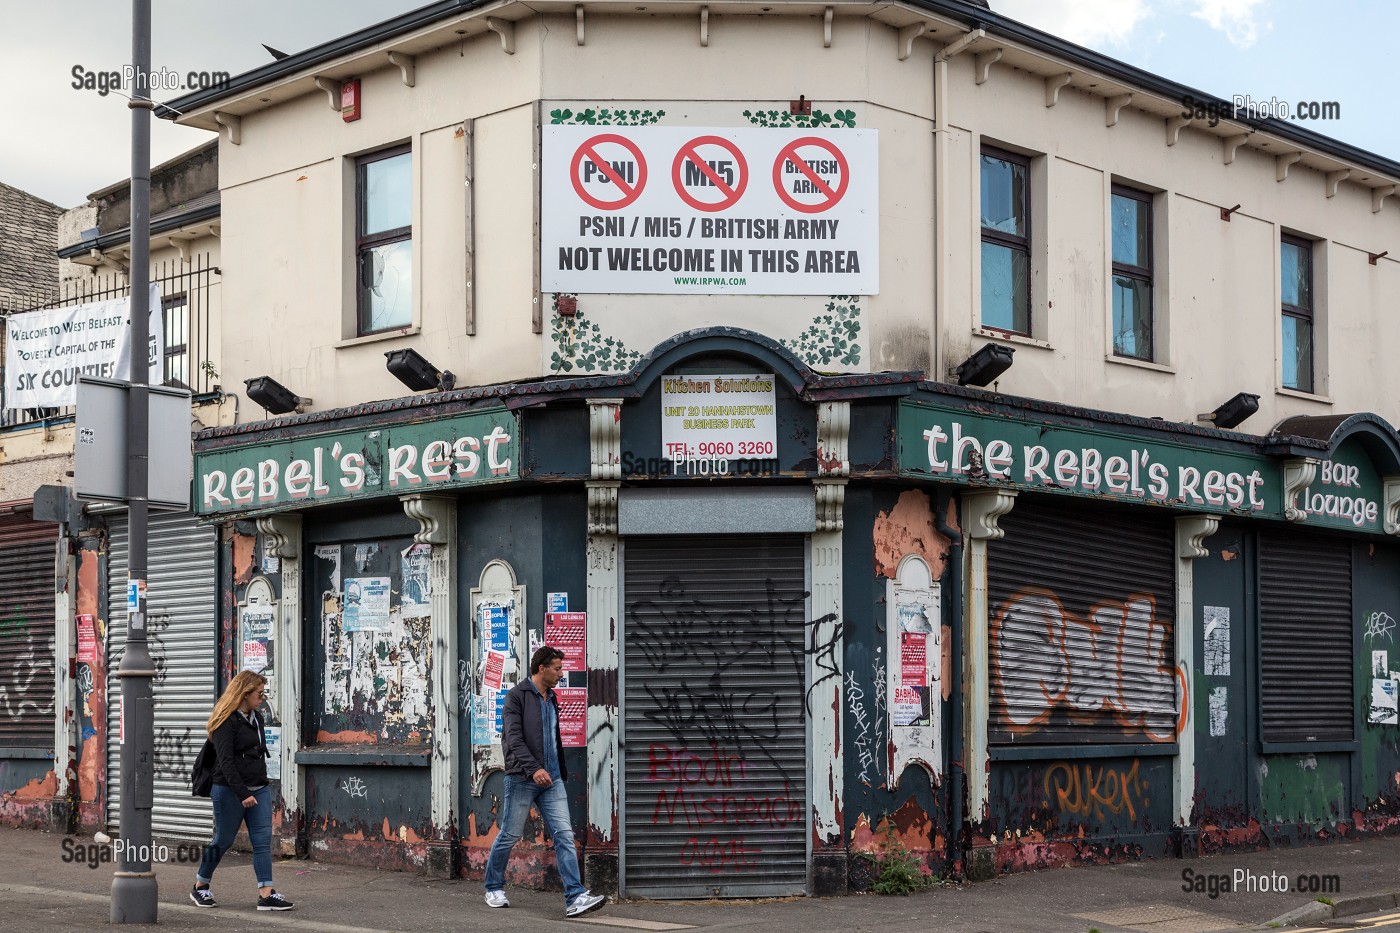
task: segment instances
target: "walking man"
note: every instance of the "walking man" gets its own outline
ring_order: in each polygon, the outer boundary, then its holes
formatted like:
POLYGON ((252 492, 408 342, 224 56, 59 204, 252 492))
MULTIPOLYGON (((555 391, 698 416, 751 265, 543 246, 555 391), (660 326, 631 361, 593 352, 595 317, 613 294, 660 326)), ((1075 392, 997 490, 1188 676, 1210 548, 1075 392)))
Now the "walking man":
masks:
POLYGON ((565 790, 566 769, 558 718, 558 702, 553 689, 563 677, 563 652, 546 644, 535 651, 529 666, 530 677, 513 686, 504 700, 502 741, 505 766, 505 795, 499 820, 499 831, 488 856, 484 883, 486 904, 494 909, 511 906, 504 892, 505 870, 513 847, 520 839, 532 805, 540 812, 553 843, 557 868, 565 890, 566 916, 581 916, 604 905, 606 896, 591 894, 582 882, 565 790))

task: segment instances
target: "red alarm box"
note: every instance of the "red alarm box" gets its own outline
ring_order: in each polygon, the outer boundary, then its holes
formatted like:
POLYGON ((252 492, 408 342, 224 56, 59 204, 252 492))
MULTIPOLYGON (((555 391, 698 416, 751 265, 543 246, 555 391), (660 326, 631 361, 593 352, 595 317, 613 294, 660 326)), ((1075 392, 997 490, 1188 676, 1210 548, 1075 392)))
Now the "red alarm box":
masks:
POLYGON ((359 77, 342 82, 341 88, 341 114, 344 122, 352 122, 361 118, 361 82, 359 77))

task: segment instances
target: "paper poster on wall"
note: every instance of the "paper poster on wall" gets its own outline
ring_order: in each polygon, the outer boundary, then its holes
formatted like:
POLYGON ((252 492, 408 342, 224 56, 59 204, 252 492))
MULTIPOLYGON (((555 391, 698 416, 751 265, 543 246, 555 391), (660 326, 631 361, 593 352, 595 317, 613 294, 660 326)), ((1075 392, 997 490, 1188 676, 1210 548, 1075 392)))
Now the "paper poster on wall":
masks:
POLYGON ((78 635, 77 663, 95 665, 97 661, 97 653, 94 616, 90 614, 78 614, 77 619, 78 635))
POLYGON ((473 745, 488 745, 498 740, 492 729, 494 719, 491 714, 491 710, 495 702, 494 698, 496 691, 487 691, 486 695, 472 695, 471 700, 471 741, 473 745))
POLYGON ((480 622, 480 636, 483 649, 504 652, 510 651, 509 608, 502 604, 490 602, 481 602, 478 607, 480 622))
POLYGON ((568 594, 565 592, 553 592, 547 594, 547 612, 568 612, 568 594))
POLYGON ((894 726, 912 726, 917 724, 923 715, 923 705, 921 692, 918 688, 901 686, 896 688, 894 700, 891 706, 891 710, 894 726))
POLYGON ((1209 706, 1209 734, 1213 737, 1220 737, 1225 735, 1228 715, 1227 698, 1227 687, 1214 687, 1208 696, 1209 706))
POLYGON ((1203 606, 1204 643, 1204 674, 1211 676, 1230 676, 1230 611, 1229 607, 1203 606))
POLYGON ((559 727, 563 745, 567 748, 578 748, 586 746, 586 726, 587 690, 583 687, 555 687, 554 691, 559 703, 559 727))
POLYGON ((485 663, 483 669, 483 683, 485 687, 494 690, 501 690, 502 686, 506 656, 504 652, 488 650, 486 654, 485 663))
POLYGON ((278 726, 265 726, 264 731, 267 749, 270 756, 266 760, 268 780, 280 780, 282 737, 282 728, 278 726))
POLYGON ((1384 678, 1388 676, 1389 665, 1388 664, 1388 649, 1372 650, 1372 678, 1384 678))
POLYGON ((900 685, 904 687, 925 688, 928 681, 927 634, 906 631, 901 633, 900 685))
POLYGON ((391 587, 389 577, 356 577, 345 579, 343 586, 342 619, 344 631, 349 633, 366 631, 387 632, 391 627, 390 609, 391 587))
POLYGON ((280 558, 272 554, 264 553, 261 562, 261 569, 264 574, 276 574, 280 572, 280 558))
POLYGON ((544 643, 564 652, 563 669, 567 672, 582 671, 586 670, 586 638, 587 614, 583 612, 552 612, 546 614, 545 620, 544 643))
POLYGON ((272 606, 255 604, 240 607, 241 660, 239 668, 259 673, 272 666, 273 655, 272 634, 274 619, 274 610, 272 606))
POLYGON ((1393 725, 1400 724, 1400 719, 1397 718, 1397 681, 1392 679, 1373 678, 1368 723, 1382 725, 1393 725))
POLYGON ((430 574, 432 546, 428 544, 414 544, 402 552, 402 616, 411 618, 430 615, 429 603, 430 591, 430 574))
POLYGON ((931 724, 932 696, 928 663, 928 646, 933 630, 933 622, 929 614, 933 605, 932 594, 927 590, 915 588, 901 591, 895 613, 899 628, 899 666, 894 713, 896 726, 926 726, 931 724))

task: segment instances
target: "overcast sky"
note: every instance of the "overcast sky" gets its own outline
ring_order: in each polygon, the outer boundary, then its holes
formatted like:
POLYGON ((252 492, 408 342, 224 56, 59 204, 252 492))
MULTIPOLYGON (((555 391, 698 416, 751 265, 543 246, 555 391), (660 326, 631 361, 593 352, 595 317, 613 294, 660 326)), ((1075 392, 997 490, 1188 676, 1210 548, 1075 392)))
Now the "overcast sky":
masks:
MULTIPOLYGON (((1303 122, 1311 129, 1400 161, 1400 129, 1388 91, 1393 81, 1388 38, 1400 30, 1400 4, 1389 0, 1339 0, 1320 6, 1313 0, 990 0, 994 10, 1174 80, 1227 99, 1239 93, 1258 101, 1337 101, 1341 120, 1303 122)), ((89 193, 129 176, 129 112, 120 94, 73 89, 75 65, 87 72, 118 70, 130 61, 130 4, 125 0, 7 0, 0 16, 0 139, 0 180, 68 208, 83 202, 89 193)), ((240 73, 272 60, 259 43, 293 53, 425 4, 422 0, 153 0, 153 65, 183 74, 192 70, 240 73)), ((154 165, 207 140, 210 134, 154 120, 151 158, 154 165)), ((156 93, 157 99, 171 99, 183 92, 156 93)))

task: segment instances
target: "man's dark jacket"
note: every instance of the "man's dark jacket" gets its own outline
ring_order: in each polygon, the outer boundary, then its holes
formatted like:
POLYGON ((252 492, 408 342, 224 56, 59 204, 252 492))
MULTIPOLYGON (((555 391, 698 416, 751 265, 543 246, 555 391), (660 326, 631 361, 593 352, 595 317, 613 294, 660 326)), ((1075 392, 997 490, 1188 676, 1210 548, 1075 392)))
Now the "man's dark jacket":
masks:
MULTIPOLYGON (((505 769, 508 774, 528 778, 544 766, 542 714, 544 701, 528 678, 519 682, 507 693, 503 711, 503 745, 505 769)), ((561 778, 568 779, 561 729, 555 728, 555 737, 561 778)), ((552 689, 548 691, 548 700, 553 706, 558 724, 558 700, 552 689)))
POLYGON ((216 751, 217 759, 213 775, 213 783, 230 787, 242 801, 254 793, 251 789, 268 785, 266 761, 267 751, 260 718, 255 715, 256 723, 250 722, 235 710, 209 737, 216 751))

